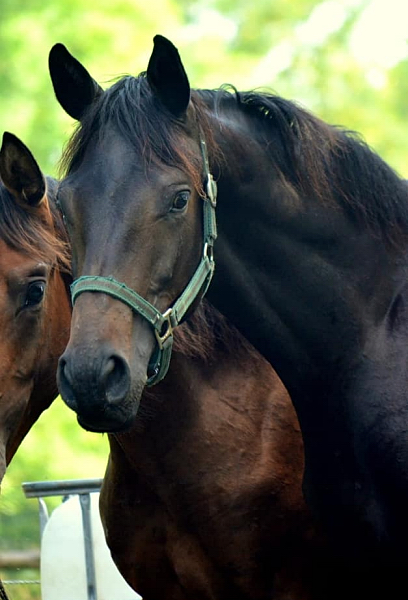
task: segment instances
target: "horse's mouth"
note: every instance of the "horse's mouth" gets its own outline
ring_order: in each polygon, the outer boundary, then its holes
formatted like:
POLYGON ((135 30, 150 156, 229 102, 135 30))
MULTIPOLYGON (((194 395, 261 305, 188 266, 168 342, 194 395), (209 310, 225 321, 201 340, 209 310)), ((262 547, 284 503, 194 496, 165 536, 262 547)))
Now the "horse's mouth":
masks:
POLYGON ((136 417, 136 413, 126 418, 114 418, 116 417, 103 418, 96 420, 88 420, 77 414, 77 421, 80 426, 87 431, 95 433, 120 433, 128 431, 132 426, 136 417))

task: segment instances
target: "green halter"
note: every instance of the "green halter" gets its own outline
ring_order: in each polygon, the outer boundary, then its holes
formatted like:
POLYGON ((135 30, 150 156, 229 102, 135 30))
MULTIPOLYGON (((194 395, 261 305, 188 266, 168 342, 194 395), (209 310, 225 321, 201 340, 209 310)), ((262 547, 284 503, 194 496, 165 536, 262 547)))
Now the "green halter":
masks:
POLYGON ((163 379, 167 372, 170 363, 173 341, 173 329, 179 324, 190 307, 197 298, 204 296, 210 284, 214 270, 213 246, 217 235, 215 214, 217 191, 217 186, 209 170, 208 156, 205 141, 201 137, 200 142, 206 180, 205 190, 206 194, 203 198, 203 251, 201 260, 190 281, 181 295, 169 309, 162 313, 136 292, 112 277, 92 276, 83 276, 74 281, 71 286, 71 293, 73 305, 79 295, 85 292, 99 292, 107 294, 125 303, 135 312, 147 320, 153 328, 157 342, 156 348, 149 363, 149 370, 154 372, 147 380, 147 386, 151 386, 163 379))

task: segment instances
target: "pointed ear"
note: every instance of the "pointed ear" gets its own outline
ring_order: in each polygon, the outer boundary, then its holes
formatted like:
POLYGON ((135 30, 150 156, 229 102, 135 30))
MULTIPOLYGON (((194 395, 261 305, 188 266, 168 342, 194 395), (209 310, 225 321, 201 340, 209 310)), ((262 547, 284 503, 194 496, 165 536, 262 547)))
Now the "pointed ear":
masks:
POLYGON ((152 54, 150 58, 147 70, 147 79, 152 89, 158 96, 163 103, 173 116, 180 118, 185 114, 190 100, 190 88, 188 79, 179 55, 178 51, 172 43, 164 37, 157 34, 154 38, 154 46, 152 54))
POLYGON ((3 135, 3 141, 0 150, 0 175, 4 184, 11 194, 19 201, 33 207, 39 206, 44 198, 46 190, 46 182, 41 170, 29 149, 15 136, 11 133, 5 132, 3 135))
POLYGON ((83 65, 71 55, 63 44, 59 43, 53 46, 49 55, 49 70, 54 89, 55 94, 58 101, 67 113, 76 120, 80 120, 84 112, 103 91, 99 85, 90 75, 83 65))

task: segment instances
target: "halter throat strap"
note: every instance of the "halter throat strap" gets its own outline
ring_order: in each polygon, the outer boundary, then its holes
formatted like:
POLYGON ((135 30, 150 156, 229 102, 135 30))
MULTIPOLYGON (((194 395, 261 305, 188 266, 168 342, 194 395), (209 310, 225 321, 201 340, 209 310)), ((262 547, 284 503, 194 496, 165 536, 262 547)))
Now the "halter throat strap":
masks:
POLYGON ((163 313, 157 310, 154 306, 135 291, 118 281, 113 277, 91 276, 83 276, 74 281, 71 286, 72 303, 74 304, 79 295, 85 292, 94 292, 105 293, 129 306, 136 313, 143 317, 153 328, 156 339, 156 347, 149 364, 149 370, 152 374, 147 381, 147 386, 151 386, 163 379, 169 368, 173 343, 173 330, 181 321, 194 302, 205 295, 211 281, 215 266, 213 252, 213 247, 217 234, 215 213, 217 192, 217 186, 209 169, 208 154, 205 140, 201 134, 200 139, 200 146, 204 164, 205 184, 205 194, 203 198, 203 249, 200 263, 186 287, 174 304, 163 313))

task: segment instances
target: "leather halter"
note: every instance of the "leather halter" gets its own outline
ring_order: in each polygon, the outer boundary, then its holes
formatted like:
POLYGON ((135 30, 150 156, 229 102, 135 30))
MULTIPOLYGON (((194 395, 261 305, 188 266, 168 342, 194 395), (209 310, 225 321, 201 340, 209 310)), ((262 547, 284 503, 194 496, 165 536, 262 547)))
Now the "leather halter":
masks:
POLYGON ((208 153, 205 140, 201 134, 200 139, 200 145, 204 166, 205 183, 203 201, 203 250, 200 263, 186 287, 174 304, 163 313, 159 311, 149 302, 129 287, 112 277, 94 276, 83 276, 74 281, 71 286, 72 305, 83 292, 98 292, 107 294, 123 302, 135 312, 147 320, 153 328, 157 343, 149 364, 149 371, 153 373, 148 379, 146 385, 151 386, 157 383, 164 378, 168 370, 170 362, 173 342, 173 330, 181 321, 195 300, 204 296, 208 288, 212 278, 215 266, 213 254, 213 245, 217 236, 215 212, 217 195, 217 185, 209 169, 208 153))

